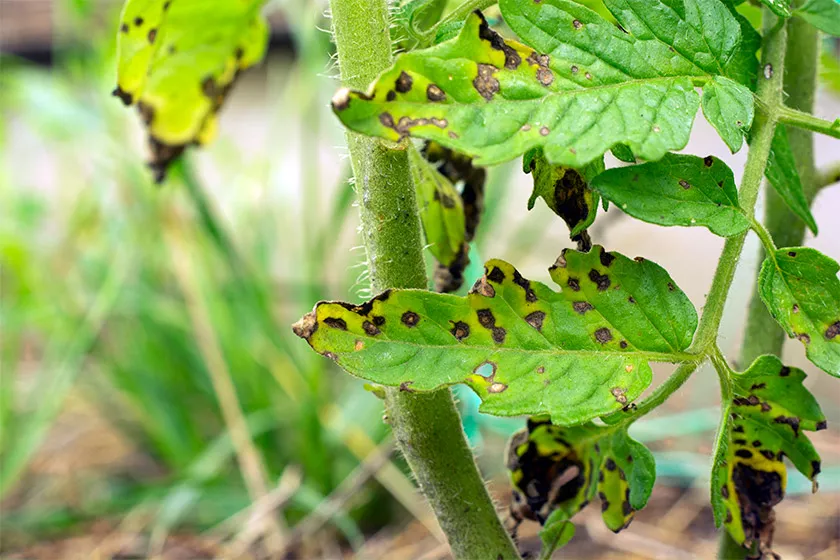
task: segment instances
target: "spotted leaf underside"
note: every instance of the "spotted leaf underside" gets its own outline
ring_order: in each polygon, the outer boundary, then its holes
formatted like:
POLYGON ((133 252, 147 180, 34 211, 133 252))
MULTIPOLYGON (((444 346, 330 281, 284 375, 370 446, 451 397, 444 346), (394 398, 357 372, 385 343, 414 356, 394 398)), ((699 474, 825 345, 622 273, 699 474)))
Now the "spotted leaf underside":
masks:
POLYGON ((599 426, 590 423, 572 427, 562 427, 552 424, 544 418, 529 418, 527 429, 514 434, 509 445, 507 462, 513 489, 510 515, 518 522, 528 519, 547 525, 557 525, 570 519, 593 500, 599 498, 604 522, 612 531, 618 532, 630 525, 636 511, 645 506, 652 490, 656 475, 654 457, 647 448, 630 437, 625 428, 599 426))
POLYGON ((361 133, 396 140, 409 136, 431 139, 476 158, 477 165, 488 165, 512 159, 535 147, 542 147, 549 163, 579 168, 595 160, 616 144, 623 143, 640 159, 657 160, 667 152, 685 147, 699 102, 693 81, 707 82, 718 74, 747 85, 755 76, 757 35, 719 0, 687 0, 683 15, 673 10, 644 23, 638 16, 656 12, 633 3, 623 7, 620 2, 606 2, 627 33, 584 6, 567 0, 545 0, 539 3, 504 1, 500 5, 506 21, 526 44, 502 39, 477 12, 468 17, 458 37, 427 49, 405 53, 365 92, 341 90, 332 101, 334 110, 345 125, 361 133))
POLYGON ((774 508, 784 497, 787 473, 783 458, 787 457, 800 472, 813 481, 820 471, 820 458, 804 431, 814 431, 826 428, 826 421, 815 398, 802 384, 806 374, 798 369, 784 366, 775 356, 766 355, 758 358, 746 372, 733 376, 734 399, 729 406, 730 416, 724 428, 726 435, 715 459, 712 475, 711 499, 717 526, 723 524, 735 540, 747 547, 757 542, 762 551, 769 550, 772 543, 774 508))
POLYGON ((834 260, 815 249, 800 247, 779 249, 767 258, 763 264, 759 275, 759 294, 773 316, 791 338, 797 338, 805 346, 808 359, 829 374, 840 377, 840 280, 837 275, 840 265, 834 260))
POLYGON ((321 302, 295 326, 295 331, 318 352, 335 360, 347 372, 370 381, 407 390, 426 391, 464 382, 482 398, 481 411, 497 415, 549 414, 556 424, 578 424, 626 407, 651 383, 650 361, 678 361, 691 341, 697 324, 696 310, 663 268, 642 258, 631 259, 596 246, 589 252, 565 251, 549 272, 562 291, 556 293, 547 285, 525 279, 512 265, 498 260, 488 261, 485 274, 465 297, 414 290, 390 290, 361 305, 336 302, 321 302))
POLYGON ((113 92, 127 105, 136 105, 146 125, 152 154, 151 166, 158 180, 162 180, 169 163, 190 144, 203 144, 213 139, 217 126, 217 114, 239 72, 259 62, 265 53, 268 36, 268 26, 260 11, 264 0, 225 0, 210 2, 199 0, 127 0, 123 8, 117 43, 117 87, 113 92))
POLYGON ((738 201, 738 194, 732 170, 723 162, 712 156, 701 158, 693 155, 669 154, 659 161, 611 169, 597 176, 592 184, 593 188, 628 214, 647 222, 667 226, 704 226, 717 235, 730 236, 744 232, 750 224, 738 201))

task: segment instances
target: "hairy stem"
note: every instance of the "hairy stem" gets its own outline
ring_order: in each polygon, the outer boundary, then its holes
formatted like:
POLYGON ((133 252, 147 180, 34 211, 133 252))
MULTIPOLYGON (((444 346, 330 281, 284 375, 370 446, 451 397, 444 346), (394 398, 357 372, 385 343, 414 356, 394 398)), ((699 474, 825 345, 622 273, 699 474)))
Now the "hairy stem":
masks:
MULTIPOLYGON (((475 558, 511 559, 520 557, 501 523, 481 478, 462 429, 460 419, 448 389, 418 395, 389 388, 386 392, 386 407, 395 438, 448 538, 453 555, 458 559, 475 558)), ((379 140, 348 132, 347 137, 356 186, 372 288, 377 291, 393 288, 426 288, 419 217, 405 149, 391 149, 379 140)), ((374 78, 392 63, 387 0, 330 0, 335 38, 344 86, 365 89, 374 78)))
MULTIPOLYGON (((808 113, 788 107, 783 107, 780 112, 779 118, 780 122, 798 127, 806 130, 823 134, 836 138, 840 138, 840 118, 830 121, 816 117, 808 113)), ((800 22, 804 25, 808 25, 806 22, 800 22)))

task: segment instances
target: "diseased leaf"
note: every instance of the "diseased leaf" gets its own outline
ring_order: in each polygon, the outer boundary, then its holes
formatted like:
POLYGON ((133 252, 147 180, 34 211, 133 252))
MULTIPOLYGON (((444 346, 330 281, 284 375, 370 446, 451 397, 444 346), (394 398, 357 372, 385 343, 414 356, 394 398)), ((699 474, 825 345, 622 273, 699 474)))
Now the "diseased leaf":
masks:
POLYGON ((818 228, 805 195, 794 157, 790 145, 785 125, 779 123, 775 130, 767 165, 765 169, 765 175, 772 186, 794 214, 804 221, 808 227, 814 234, 818 234, 818 228))
POLYGON ((408 151, 412 176, 417 194, 418 207, 427 243, 432 254, 441 264, 447 267, 451 266, 464 251, 465 239, 465 224, 463 206, 460 195, 449 180, 440 173, 433 164, 425 159, 413 148, 408 151))
POLYGON ((840 0, 807 0, 801 7, 795 10, 794 14, 800 17, 815 27, 828 34, 840 37, 840 0))
POLYGON ((360 133, 396 140, 409 136, 430 139, 475 158, 477 165, 489 165, 511 159, 541 145, 551 163, 579 168, 596 159, 616 143, 626 142, 639 157, 656 160, 669 151, 685 146, 699 101, 689 77, 663 77, 649 66, 643 79, 633 79, 616 72, 597 75, 597 69, 551 61, 549 57, 513 41, 505 41, 489 27, 480 15, 472 14, 466 21, 459 37, 424 50, 410 52, 399 56, 393 67, 381 75, 368 93, 341 90, 333 100, 333 109, 345 125, 360 133))
POLYGON ((427 391, 458 383, 468 384, 482 399, 481 411, 496 415, 549 414, 556 423, 576 424, 619 409, 631 403, 651 383, 650 361, 676 361, 692 340, 698 317, 690 301, 661 267, 644 259, 633 260, 596 246, 588 253, 566 250, 549 272, 561 289, 560 294, 543 284, 525 279, 511 265, 497 259, 487 262, 484 275, 465 298, 414 290, 391 290, 362 305, 321 302, 293 328, 318 352, 335 360, 345 371, 370 381, 409 390, 427 391))
POLYGON ((813 481, 820 470, 820 457, 803 431, 825 430, 826 421, 815 398, 802 384, 806 376, 801 370, 784 366, 776 356, 765 355, 757 359, 745 373, 733 375, 734 400, 729 405, 730 414, 725 430, 726 435, 713 467, 711 496, 716 525, 724 524, 727 530, 737 542, 749 547, 755 541, 759 542, 761 551, 768 551, 772 543, 773 523, 773 507, 784 498, 787 471, 782 457, 787 457, 801 473, 813 481))
POLYGON ((176 0, 127 0, 123 9, 118 39, 117 87, 113 92, 127 105, 136 105, 147 127, 152 155, 151 166, 158 181, 163 179, 167 166, 191 143, 203 144, 212 139, 216 130, 216 115, 239 72, 259 62, 263 56, 267 45, 268 27, 260 12, 263 0, 227 0, 215 2, 188 2, 176 0))
POLYGON ((528 203, 528 209, 532 210, 537 198, 541 197, 552 211, 564 220, 569 228, 571 239, 582 243, 581 250, 588 250, 591 246, 585 231, 594 221, 597 215, 599 196, 591 190, 588 183, 596 176, 604 170, 603 158, 595 161, 579 170, 567 167, 551 165, 545 158, 540 148, 536 148, 524 154, 522 170, 533 175, 534 189, 528 203))
POLYGON ((704 87, 701 102, 703 112, 706 118, 718 132, 733 154, 739 151, 742 145, 746 131, 750 128, 754 115, 754 98, 752 92, 744 86, 724 77, 716 77, 704 87))
POLYGON ((572 427, 563 427, 552 424, 544 417, 530 418, 527 428, 512 436, 508 451, 508 463, 513 489, 511 516, 519 522, 525 519, 535 520, 548 526, 548 520, 555 524, 569 520, 597 496, 600 501, 603 520, 607 527, 616 533, 629 526, 636 512, 645 506, 653 488, 656 474, 654 457, 646 447, 631 438, 623 426, 600 426, 590 423, 572 427))
POLYGON ((592 188, 629 214, 644 221, 665 226, 704 226, 717 235, 728 236, 740 233, 749 228, 749 221, 740 208, 733 173, 725 163, 711 155, 704 158, 691 155, 668 154, 661 161, 607 170, 592 181, 592 188))
POLYGON ((780 17, 787 18, 792 15, 791 11, 790 0, 759 0, 775 14, 780 17))
POLYGON ((759 294, 770 312, 790 337, 799 339, 805 347, 808 359, 827 373, 840 377, 840 281, 836 275, 840 267, 834 260, 814 249, 801 247, 779 249, 765 259, 760 272, 758 282, 759 294))

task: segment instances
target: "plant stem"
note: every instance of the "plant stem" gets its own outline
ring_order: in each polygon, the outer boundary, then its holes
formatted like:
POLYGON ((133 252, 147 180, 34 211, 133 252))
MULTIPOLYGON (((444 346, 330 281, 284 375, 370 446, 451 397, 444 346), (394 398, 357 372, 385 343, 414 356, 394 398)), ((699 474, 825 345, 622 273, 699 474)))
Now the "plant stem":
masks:
POLYGON ((798 127, 806 130, 823 134, 836 138, 840 138, 840 118, 830 121, 816 117, 808 113, 788 107, 782 107, 780 111, 779 118, 780 122, 798 127))
MULTIPOLYGON (((449 389, 426 393, 411 393, 389 388, 386 392, 386 407, 395 438, 448 539, 454 558, 519 559, 517 551, 500 521, 482 480, 467 442, 449 389)), ((378 140, 348 132, 347 137, 354 174, 372 288, 377 291, 393 288, 426 288, 419 217, 405 149, 391 149, 378 140)), ((387 0, 330 0, 335 38, 344 85, 364 90, 372 80, 392 62, 387 0)))

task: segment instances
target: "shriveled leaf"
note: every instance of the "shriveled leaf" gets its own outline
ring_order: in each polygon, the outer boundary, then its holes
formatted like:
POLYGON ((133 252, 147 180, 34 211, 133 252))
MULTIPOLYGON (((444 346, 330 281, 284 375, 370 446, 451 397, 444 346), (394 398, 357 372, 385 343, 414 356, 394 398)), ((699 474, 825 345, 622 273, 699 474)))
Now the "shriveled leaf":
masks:
POLYGON ((837 276, 840 264, 813 248, 796 247, 777 250, 764 261, 759 275, 758 286, 760 296, 773 316, 791 338, 795 337, 803 343, 809 360, 828 373, 840 377, 840 280, 837 276))
POLYGON ((754 115, 754 97, 751 91, 744 86, 725 77, 716 77, 704 87, 701 103, 705 117, 710 122, 733 153, 739 151, 742 145, 746 131, 750 128, 754 115))
POLYGON ((840 37, 840 0, 808 0, 793 13, 800 17, 815 27, 828 34, 840 37))
POLYGON ((604 197, 632 216, 650 223, 668 226, 704 226, 717 235, 729 236, 744 232, 749 226, 749 221, 740 208, 733 173, 725 163, 712 156, 702 158, 691 155, 669 154, 659 161, 608 170, 595 178, 591 186, 604 197))
POLYGON ((462 252, 465 244, 465 224, 463 206, 460 195, 449 180, 440 173, 433 164, 424 159, 413 147, 409 152, 409 161, 417 195, 418 207, 427 243, 430 251, 440 263, 447 267, 453 264, 462 252))
POLYGON ((465 298, 414 290, 391 290, 362 305, 322 302, 295 326, 295 332, 320 353, 333 359, 349 373, 383 385, 426 391, 457 383, 467 383, 482 399, 481 411, 496 415, 549 414, 556 423, 575 424, 620 409, 630 403, 649 385, 651 378, 650 361, 677 361, 691 342, 698 318, 690 301, 661 267, 644 259, 633 260, 597 246, 589 252, 565 251, 551 270, 552 279, 562 287, 559 293, 543 284, 527 280, 509 264, 495 259, 486 264, 485 275, 465 298))
POLYGON ((606 526, 616 533, 630 525, 636 511, 645 506, 652 490, 656 475, 654 457, 647 448, 630 437, 625 428, 616 426, 597 426, 591 423, 572 427, 563 427, 552 424, 545 418, 530 418, 527 428, 514 435, 508 448, 508 463, 513 489, 511 515, 518 521, 528 519, 546 523, 547 518, 556 524, 571 518, 597 496, 601 503, 602 516, 606 526))
POLYGON ((541 149, 537 148, 526 153, 523 159, 523 170, 533 175, 534 189, 528 203, 528 210, 532 209, 537 199, 541 197, 549 208, 566 222, 573 239, 593 223, 597 215, 599 200, 598 194, 591 190, 588 183, 604 169, 603 159, 597 160, 579 170, 562 166, 551 165, 545 158, 541 149))
POLYGON ((541 145, 549 162, 579 168, 595 159, 619 142, 627 143, 640 158, 658 159, 670 150, 685 147, 699 100, 689 77, 663 77, 650 66, 639 80, 603 68, 603 75, 598 74, 599 69, 558 61, 516 42, 503 40, 478 14, 469 15, 459 37, 428 49, 410 52, 399 56, 393 67, 380 76, 368 93, 342 90, 333 98, 333 109, 346 126, 361 133, 396 140, 409 136, 431 139, 475 158, 478 165, 489 165, 511 159, 541 145))
POLYGON ((548 517, 545 523, 539 534, 542 544, 542 548, 539 555, 540 560, 550 560, 554 551, 564 546, 574 537, 575 531, 575 525, 565 519, 564 511, 556 510, 548 517))
POLYGON ((723 524, 736 541, 746 546, 759 541, 761 550, 768 550, 772 543, 773 517, 772 509, 784 498, 787 472, 783 457, 787 457, 801 473, 813 481, 820 470, 820 457, 803 431, 814 431, 827 428, 825 418, 814 396, 803 386, 804 372, 783 365, 777 357, 768 355, 758 358, 745 373, 733 375, 734 400, 729 405, 730 416, 727 423, 725 440, 713 467, 711 497, 717 525, 723 524))
POLYGON ((780 124, 776 127, 767 166, 765 170, 765 175, 772 186, 794 214, 804 221, 807 226, 814 234, 818 234, 818 228, 805 195, 787 134, 785 125, 780 124))
POLYGON ((792 15, 791 9, 790 0, 759 0, 779 17, 787 18, 792 15))
POLYGON ((126 0, 123 10, 118 38, 117 87, 114 92, 126 105, 136 105, 147 127, 152 154, 151 166, 158 180, 162 180, 167 167, 188 145, 205 143, 212 139, 216 130, 216 115, 239 72, 260 62, 267 46, 268 26, 260 11, 264 0, 228 0, 213 2, 190 2, 170 0, 126 0))

